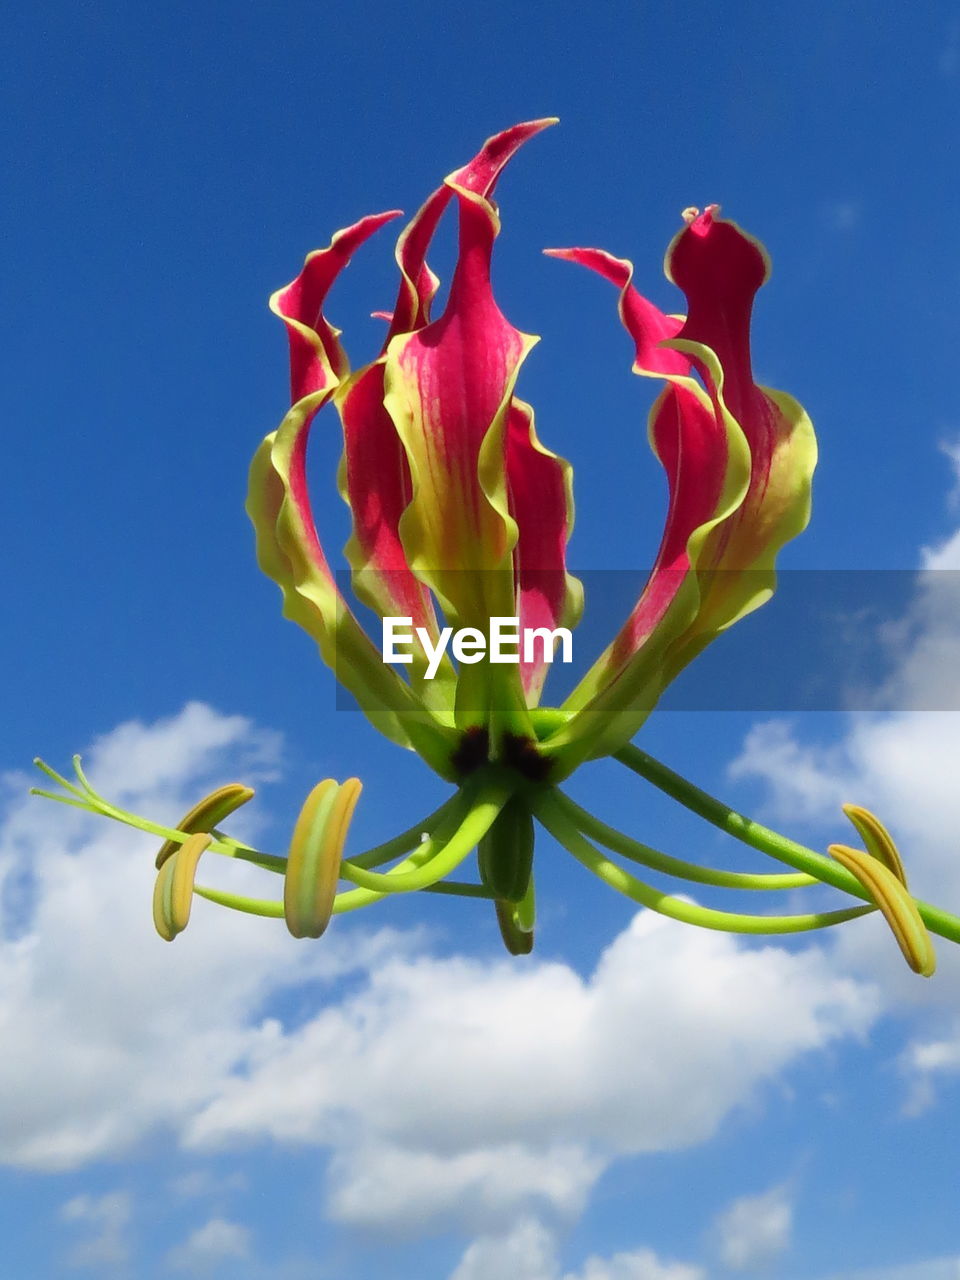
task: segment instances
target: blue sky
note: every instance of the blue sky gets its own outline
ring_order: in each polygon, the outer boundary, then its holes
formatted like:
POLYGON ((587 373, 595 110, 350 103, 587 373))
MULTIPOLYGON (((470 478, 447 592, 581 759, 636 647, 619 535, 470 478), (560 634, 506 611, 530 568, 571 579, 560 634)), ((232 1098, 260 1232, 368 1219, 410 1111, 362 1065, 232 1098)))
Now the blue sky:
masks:
MULTIPOLYGON (((54 4, 7 14, 2 99, 6 294, 2 417, 6 427, 4 701, 0 967, 0 1220, 10 1274, 20 1280, 213 1274, 247 1279, 710 1280, 762 1271, 792 1280, 947 1280, 960 1264, 956 1206, 960 966, 943 943, 940 974, 927 985, 907 973, 891 940, 872 920, 827 940, 743 945, 641 917, 542 840, 541 926, 534 958, 507 960, 487 911, 441 898, 405 900, 339 920, 320 943, 293 943, 279 926, 201 909, 174 948, 152 936, 150 843, 21 796, 34 753, 62 766, 77 749, 130 805, 173 819, 206 784, 238 775, 260 784, 248 834, 281 850, 294 812, 318 777, 360 775, 366 786, 353 830, 360 849, 434 806, 444 790, 424 769, 335 703, 332 679, 256 568, 243 500, 249 456, 286 409, 286 343, 265 301, 334 230, 371 211, 416 205, 490 134, 519 120, 555 113, 562 123, 527 146, 497 191, 504 219, 494 275, 500 305, 517 327, 543 336, 521 376, 545 442, 575 463, 578 519, 571 560, 582 569, 643 568, 655 551, 664 509, 661 477, 644 441, 650 390, 634 377, 610 288, 539 254, 544 245, 594 244, 635 260, 637 286, 668 310, 682 305, 660 268, 683 207, 714 202, 768 244, 775 270, 758 303, 753 338, 758 379, 798 396, 816 421, 821 449, 812 527, 781 559, 791 569, 960 569, 957 258, 949 227, 960 193, 954 156, 960 80, 960 6, 933 0, 912 13, 900 3, 606 3, 589 16, 575 4, 221 4, 54 4)), ((955 771, 960 729, 954 713, 769 717, 735 712, 654 715, 640 741, 677 769, 820 846, 837 837, 843 799, 873 804, 896 829, 921 894, 960 908, 955 771)), ((686 857, 740 858, 632 777, 604 764, 583 772, 574 792, 641 838, 686 857)), ((955 693, 938 685, 960 645, 954 616, 920 588, 911 602, 912 639, 889 674, 895 706, 955 693)), ((357 363, 374 352, 395 287, 389 231, 356 258, 329 307, 357 363)), ((311 476, 326 546, 343 545, 348 517, 333 487, 338 448, 334 422, 316 432, 311 476)), ((449 278, 451 237, 434 263, 449 278)))

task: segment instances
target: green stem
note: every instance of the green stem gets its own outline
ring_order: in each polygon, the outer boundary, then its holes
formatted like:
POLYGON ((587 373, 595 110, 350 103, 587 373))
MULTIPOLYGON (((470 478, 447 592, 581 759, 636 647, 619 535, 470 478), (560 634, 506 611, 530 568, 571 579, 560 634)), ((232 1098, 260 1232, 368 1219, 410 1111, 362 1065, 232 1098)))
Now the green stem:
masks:
MULTIPOLYGON (((238 911, 267 918, 284 918, 284 906, 281 901, 256 899, 196 884, 193 891, 197 896, 238 911)), ((423 891, 458 896, 466 898, 494 900, 494 894, 482 885, 447 881, 442 883, 426 886, 423 891)), ((356 909, 389 895, 359 889, 337 895, 333 913, 337 914, 356 909), (363 895, 363 901, 354 899, 354 894, 363 895)))
MULTIPOLYGON (((869 893, 859 881, 836 862, 754 821, 713 797, 632 744, 614 753, 614 758, 708 822, 752 847, 813 876, 817 879, 867 901, 871 901, 869 893)), ((915 898, 921 917, 930 930, 954 942, 960 942, 960 917, 915 898)))
POLYGON ((492 901, 496 900, 495 894, 484 885, 470 882, 461 882, 445 880, 425 887, 423 892, 458 896, 466 898, 483 899, 492 901))
MULTIPOLYGON (((388 896, 388 891, 365 888, 357 888, 337 893, 334 900, 333 915, 355 910, 379 901, 388 896)), ((428 842, 424 842, 411 852, 409 856, 390 871, 389 875, 400 874, 421 867, 429 858, 432 851, 428 842)))
POLYGON ((352 867, 370 868, 379 866, 409 852, 420 844, 423 834, 431 835, 435 828, 457 811, 465 808, 463 792, 457 792, 431 813, 396 836, 364 852, 351 856, 349 860, 352 867))
POLYGON ((670 856, 637 841, 600 820, 558 790, 556 794, 557 803, 583 834, 627 858, 655 870, 676 877, 717 887, 747 890, 793 889, 820 882, 814 877, 803 873, 764 874, 735 872, 707 867, 670 856))
MULTIPOLYGON (((181 844, 189 838, 189 834, 176 829, 170 828, 112 806, 102 807, 99 802, 91 799, 80 800, 46 791, 39 788, 30 788, 30 794, 114 820, 142 832, 181 844)), ((219 832, 213 832, 214 838, 207 851, 249 862, 269 870, 283 872, 285 868, 285 859, 250 849, 229 838, 224 839, 219 832)))
MULTIPOLYGON (((37 767, 72 794, 61 795, 39 788, 30 788, 30 794, 114 820, 138 830, 181 845, 190 834, 152 821, 113 805, 93 789, 83 773, 77 757, 74 766, 85 787, 81 792, 38 757, 34 762, 37 767)), ((418 846, 424 833, 431 834, 437 826, 455 814, 464 812, 467 806, 463 793, 458 791, 432 812, 389 840, 356 855, 350 860, 352 865, 360 867, 376 867, 408 852, 418 846)), ((208 851, 247 862, 278 874, 285 874, 286 858, 257 851, 217 830, 208 851)))
MULTIPOLYGON (((412 827, 406 832, 360 857, 372 858, 376 853, 380 862, 387 861, 398 853, 397 843, 411 838, 419 841, 420 829, 435 825, 434 836, 438 842, 455 833, 461 822, 460 812, 464 802, 463 793, 458 793, 422 822, 412 827)), ((282 918, 284 914, 282 902, 247 898, 197 885, 195 890, 199 895, 226 906, 253 914, 282 918)), ((388 896, 387 891, 357 888, 338 893, 334 898, 333 915, 356 910, 379 901, 388 896)), ((416 845, 411 854, 388 873, 388 877, 419 868, 430 858, 432 849, 428 841, 416 845)), ((439 885, 425 887, 435 892, 443 892, 439 885)))
POLYGON ((263 917, 284 918, 284 903, 271 900, 255 899, 196 884, 193 891, 195 895, 234 910, 263 917))
POLYGON ((362 869, 349 860, 342 863, 340 871, 342 877, 363 888, 393 892, 411 892, 423 889, 442 879, 463 862, 490 827, 520 781, 506 772, 490 771, 466 794, 472 793, 469 809, 454 834, 445 840, 434 834, 418 850, 424 857, 422 864, 408 871, 401 871, 399 867, 387 873, 379 873, 362 869))
POLYGON ((632 876, 603 855, 577 830, 553 795, 544 792, 534 803, 533 810, 539 821, 573 856, 608 885, 643 906, 668 917, 709 929, 746 934, 783 934, 810 931, 838 924, 876 910, 874 906, 855 907, 831 912, 786 916, 758 916, 720 911, 700 906, 658 891, 632 876))

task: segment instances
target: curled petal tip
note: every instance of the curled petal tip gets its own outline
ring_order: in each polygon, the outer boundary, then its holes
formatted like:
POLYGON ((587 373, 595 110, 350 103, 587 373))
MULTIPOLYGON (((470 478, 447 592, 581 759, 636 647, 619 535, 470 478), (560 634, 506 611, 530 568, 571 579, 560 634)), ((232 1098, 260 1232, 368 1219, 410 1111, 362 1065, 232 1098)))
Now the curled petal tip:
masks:
POLYGON ((559 259, 573 262, 594 271, 622 289, 628 285, 633 276, 633 265, 630 260, 618 257, 602 249, 578 246, 558 249, 545 249, 543 254, 559 259))
POLYGON ((715 203, 707 205, 702 211, 694 206, 688 207, 681 212, 681 218, 693 234, 703 236, 708 233, 713 222, 719 217, 721 206, 715 203))
POLYGON ((544 130, 559 123, 560 118, 556 116, 543 117, 527 121, 522 121, 494 136, 494 138, 499 138, 520 133, 529 136, 544 130))
POLYGON ((382 226, 391 221, 403 215, 403 209, 393 209, 374 214, 368 216, 362 220, 365 226, 373 230, 377 230, 382 226))
POLYGON ((563 248, 546 248, 542 250, 543 255, 552 258, 586 265, 585 258, 596 254, 600 251, 578 247, 567 247, 563 248))

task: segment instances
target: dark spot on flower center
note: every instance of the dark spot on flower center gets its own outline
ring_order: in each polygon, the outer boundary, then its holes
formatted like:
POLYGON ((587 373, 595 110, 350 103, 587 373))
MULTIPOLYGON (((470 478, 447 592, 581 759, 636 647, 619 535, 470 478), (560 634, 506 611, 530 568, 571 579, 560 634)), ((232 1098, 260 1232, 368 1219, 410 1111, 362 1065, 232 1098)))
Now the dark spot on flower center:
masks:
POLYGON ((475 726, 465 730, 455 751, 452 756, 452 763, 459 775, 465 776, 473 772, 488 761, 489 749, 489 732, 484 726, 475 726))
POLYGON ((552 761, 540 753, 538 743, 530 738, 518 735, 507 735, 504 740, 503 763, 515 770, 530 781, 541 782, 546 780, 552 766, 552 761))

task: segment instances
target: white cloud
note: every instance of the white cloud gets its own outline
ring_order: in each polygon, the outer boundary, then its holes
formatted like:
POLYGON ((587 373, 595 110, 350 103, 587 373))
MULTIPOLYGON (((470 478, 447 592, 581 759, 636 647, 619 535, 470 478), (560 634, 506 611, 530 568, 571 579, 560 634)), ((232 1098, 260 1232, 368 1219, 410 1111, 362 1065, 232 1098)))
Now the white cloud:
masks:
POLYGON ((909 1082, 908 1094, 901 1109, 906 1116, 919 1116, 935 1102, 937 1080, 960 1074, 960 1025, 954 1023, 949 1035, 936 1039, 918 1039, 909 1044, 901 1056, 900 1065, 909 1082))
POLYGON ((167 1257, 167 1265, 172 1269, 201 1273, 215 1269, 221 1262, 248 1258, 250 1251, 250 1232, 240 1224, 220 1218, 213 1218, 192 1232, 185 1241, 171 1250, 167 1257))
MULTIPOLYGON (((154 840, 36 799, 14 802, 0 837, 0 876, 15 880, 18 866, 29 865, 33 881, 0 945, 0 1160, 29 1168, 63 1169, 120 1153, 164 1125, 195 1150, 267 1140, 324 1147, 330 1154, 327 1212, 342 1222, 389 1229, 463 1225, 478 1233, 529 1215, 573 1217, 603 1170, 617 1155, 674 1150, 709 1140, 727 1116, 806 1054, 866 1031, 878 1008, 872 986, 836 975, 818 948, 792 952, 749 944, 642 913, 610 944, 586 979, 565 964, 432 956, 419 936, 368 935, 347 921, 320 944, 296 944, 279 923, 235 915, 199 901, 189 930, 171 946, 154 937, 150 922, 154 840), (334 989, 313 1017, 289 1026, 266 1014, 269 998, 291 983, 355 972, 350 988, 334 989)), ((92 752, 89 775, 109 793, 125 787, 127 804, 175 819, 210 780, 224 781, 224 756, 267 759, 277 745, 246 721, 194 706, 158 726, 126 725, 92 752), (158 784, 148 762, 161 754, 158 784)), ((232 864, 225 866, 260 893, 264 873, 232 864)))
POLYGON ((924 549, 924 568, 931 571, 955 571, 960 570, 960 529, 939 543, 924 549))
POLYGON ((599 1156, 589 1154, 582 1145, 538 1142, 534 1149, 519 1142, 505 1142, 442 1153, 391 1144, 378 1135, 364 1144, 340 1150, 330 1168, 329 1215, 349 1224, 403 1232, 454 1220, 473 1230, 514 1217, 518 1209, 549 1211, 570 1217, 578 1216, 605 1163, 599 1156))
POLYGON ((788 1188, 781 1184, 759 1194, 743 1196, 735 1200, 719 1214, 714 1224, 720 1259, 726 1267, 732 1270, 750 1270, 765 1267, 786 1251, 790 1243, 793 1219, 793 1210, 788 1188))
POLYGON ((897 1265, 865 1268, 831 1275, 824 1280, 960 1280, 960 1255, 897 1265))
POLYGON ((772 720, 754 725, 746 735, 741 751, 728 767, 728 776, 733 779, 760 778, 770 785, 770 794, 767 801, 769 809, 788 818, 805 819, 839 812, 841 804, 850 799, 849 780, 852 770, 842 749, 838 747, 805 746, 797 739, 792 725, 786 721, 772 720))
MULTIPOLYGON (((830 743, 805 742, 800 725, 776 722, 754 726, 731 770, 732 777, 755 777, 767 783, 768 807, 780 823, 815 819, 824 829, 824 845, 834 840, 852 841, 855 835, 840 811, 841 802, 852 801, 873 809, 890 828, 902 852, 912 891, 922 898, 960 914, 960 870, 955 833, 960 829, 960 796, 956 764, 960 756, 960 711, 916 709, 960 706, 960 572, 960 531, 923 552, 924 567, 931 571, 919 576, 915 596, 901 629, 899 663, 880 694, 884 705, 906 709, 848 716, 830 743)), ((934 938, 940 967, 932 983, 919 982, 908 970, 883 920, 877 915, 837 930, 831 943, 839 971, 876 977, 888 1005, 925 1005, 936 1026, 907 1049, 900 1062, 909 1079, 905 1111, 916 1115, 932 1102, 934 1079, 957 1071, 960 1060, 960 1029, 954 1016, 960 988, 960 947, 934 938)))
POLYGON ((73 1245, 68 1256, 69 1264, 78 1267, 118 1267, 128 1260, 130 1250, 127 1238, 127 1230, 131 1216, 131 1198, 126 1191, 113 1191, 97 1196, 86 1194, 72 1198, 61 1207, 60 1215, 63 1221, 89 1228, 89 1233, 73 1245))
MULTIPOLYGON (((506 1235, 480 1237, 468 1247, 449 1280, 552 1280, 561 1280, 555 1235, 536 1219, 523 1219, 506 1235)), ((607 1258, 592 1255, 576 1273, 564 1273, 562 1280, 705 1280, 705 1274, 700 1267, 684 1263, 663 1262, 648 1248, 634 1251, 621 1252, 607 1258)))
POLYGON ((581 1272, 566 1274, 563 1280, 705 1280, 705 1272, 699 1266, 683 1263, 661 1261, 651 1250, 642 1249, 635 1251, 618 1253, 609 1258, 590 1256, 581 1272))
MULTIPOLYGON (((0 897, 12 886, 16 889, 0 940, 0 1030, 6 1050, 0 1057, 0 1161, 38 1169, 63 1169, 124 1150, 159 1124, 180 1123, 218 1092, 226 1076, 262 1037, 260 1008, 268 993, 309 973, 337 967, 341 948, 299 948, 282 928, 196 903, 191 928, 171 946, 157 938, 150 923, 155 839, 48 801, 30 798, 14 800, 0 833, 0 897)), ((241 717, 225 717, 193 704, 176 717, 153 726, 124 725, 89 754, 88 775, 110 795, 122 792, 128 804, 174 822, 217 773, 223 782, 223 754, 249 759, 270 756, 276 735, 263 735, 241 717), (155 758, 157 779, 148 765, 155 758)), ((249 882, 262 886, 255 869, 230 866, 249 882)))
POLYGON ((168 1185, 172 1194, 178 1198, 187 1199, 227 1195, 236 1191, 244 1191, 248 1186, 248 1180, 245 1174, 237 1172, 226 1175, 216 1175, 207 1168, 196 1169, 172 1179, 168 1185))
POLYGON ((278 1025, 262 1038, 244 1076, 235 1078, 187 1124, 187 1142, 201 1148, 261 1137, 335 1147, 331 1212, 344 1221, 373 1225, 447 1219, 457 1199, 470 1226, 500 1222, 507 1200, 520 1212, 575 1212, 605 1164, 617 1154, 673 1150, 708 1140, 726 1116, 801 1055, 868 1028, 876 1006, 870 987, 836 977, 817 950, 790 954, 776 947, 745 948, 727 936, 695 930, 642 912, 602 955, 593 975, 585 981, 566 965, 530 962, 521 969, 512 964, 417 956, 383 963, 357 992, 286 1035, 278 1025))
POLYGON ((449 1280, 503 1280, 508 1277, 512 1280, 555 1280, 559 1273, 554 1234, 535 1219, 522 1219, 507 1236, 488 1235, 476 1240, 469 1245, 449 1280))
POLYGON ((940 444, 940 450, 949 461, 953 474, 953 486, 948 498, 948 504, 952 510, 960 506, 960 435, 953 435, 942 440, 940 444))

